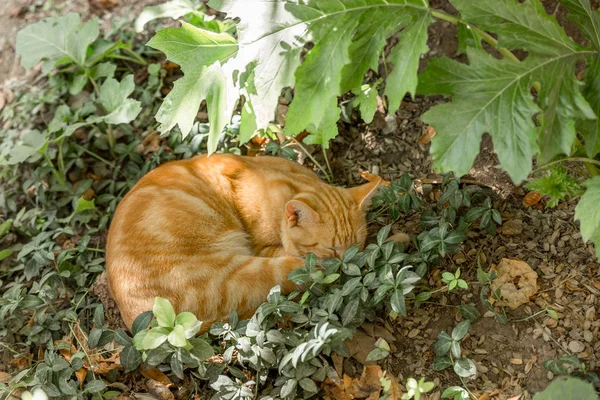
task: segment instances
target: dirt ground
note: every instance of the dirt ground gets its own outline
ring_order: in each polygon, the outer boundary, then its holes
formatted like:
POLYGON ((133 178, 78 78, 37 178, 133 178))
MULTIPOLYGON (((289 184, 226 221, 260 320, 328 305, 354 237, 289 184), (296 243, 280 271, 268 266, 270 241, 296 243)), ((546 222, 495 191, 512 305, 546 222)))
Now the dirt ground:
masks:
MULTIPOLYGON (((464 353, 477 362, 478 376, 466 384, 475 393, 497 393, 499 400, 522 394, 521 400, 531 399, 532 394, 545 388, 553 377, 543 366, 543 362, 567 354, 577 355, 591 371, 600 372, 600 266, 595 259, 592 246, 582 242, 578 227, 573 220, 575 202, 566 202, 553 209, 546 209, 544 200, 530 208, 522 203, 526 190, 512 185, 505 175, 496 167, 491 142, 487 140, 481 145, 484 150, 470 174, 470 179, 483 187, 491 188, 496 194, 494 206, 501 211, 503 219, 512 228, 495 234, 473 232, 465 244, 462 252, 443 261, 438 270, 433 272, 428 283, 434 289, 441 286, 440 272, 460 267, 466 280, 474 283, 478 262, 485 269, 505 258, 516 258, 527 262, 538 274, 538 291, 529 303, 514 310, 507 310, 509 321, 508 325, 499 325, 479 301, 479 286, 471 283, 469 290, 454 294, 436 295, 426 304, 410 313, 408 317, 386 323, 386 327, 396 335, 394 354, 382 364, 402 382, 409 377, 424 377, 436 383, 436 389, 429 399, 439 399, 444 388, 461 382, 450 369, 440 373, 431 371, 430 366, 434 355, 433 346, 441 330, 450 331, 461 317, 452 305, 475 304, 483 316, 471 329, 463 344, 464 353), (528 317, 545 308, 556 310, 560 319, 554 320, 544 313, 528 317)), ((418 140, 426 129, 418 117, 443 98, 417 96, 414 100, 406 99, 394 115, 377 114, 372 125, 340 123, 340 134, 332 144, 332 164, 338 183, 352 185, 360 183, 358 168, 379 173, 390 181, 406 172, 419 179, 439 177, 432 170, 428 144, 420 144, 418 140)), ((104 24, 110 24, 116 16, 133 16, 146 5, 159 3, 160 0, 121 0, 116 8, 109 10, 94 7, 94 3, 110 2, 106 0, 45 1, 41 0, 4 0, 0 6, 0 86, 6 79, 15 79, 25 74, 14 55, 14 39, 19 29, 46 16, 65 14, 70 11, 79 12, 86 18, 98 16, 104 24)), ((436 56, 454 54, 456 50, 455 27, 448 22, 438 21, 430 27, 429 52, 423 61, 436 56)), ((418 232, 417 220, 407 220, 400 223, 400 229, 413 234, 418 232)), ((545 9, 557 12, 559 22, 564 23, 564 14, 553 1, 544 1, 545 9)), ((445 1, 433 0, 432 6, 452 12, 453 8, 445 1)), ((436 183, 423 187, 426 193, 436 183)))

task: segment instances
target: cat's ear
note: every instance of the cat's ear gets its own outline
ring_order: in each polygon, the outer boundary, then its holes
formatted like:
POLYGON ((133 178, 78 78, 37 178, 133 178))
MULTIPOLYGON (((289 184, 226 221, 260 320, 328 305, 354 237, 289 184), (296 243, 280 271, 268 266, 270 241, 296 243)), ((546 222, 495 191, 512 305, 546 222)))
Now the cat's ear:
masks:
POLYGON ((304 202, 297 200, 291 200, 286 203, 285 210, 286 219, 289 227, 293 227, 298 225, 302 225, 306 224, 319 222, 320 218, 316 211, 304 202))
POLYGON ((372 198, 377 192, 377 190, 383 182, 383 178, 377 177, 379 179, 375 179, 372 181, 363 185, 347 189, 350 194, 353 198, 356 204, 358 204, 361 210, 365 210, 370 207, 372 198))

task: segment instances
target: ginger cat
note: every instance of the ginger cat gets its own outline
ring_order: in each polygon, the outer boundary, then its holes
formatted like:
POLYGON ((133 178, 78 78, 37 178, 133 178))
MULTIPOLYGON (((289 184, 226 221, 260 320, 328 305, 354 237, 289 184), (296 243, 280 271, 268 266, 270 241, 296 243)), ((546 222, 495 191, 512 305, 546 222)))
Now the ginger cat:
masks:
POLYGON ((339 256, 354 244, 364 245, 366 237, 365 211, 382 179, 377 179, 361 186, 347 189, 327 185, 312 172, 291 161, 273 157, 248 157, 214 154, 209 157, 202 155, 186 160, 167 163, 145 175, 124 198, 117 208, 108 236, 106 265, 109 289, 119 308, 125 323, 130 330, 136 316, 152 308, 156 295, 169 299, 177 312, 190 311, 203 321, 210 322, 227 319, 234 308, 242 318, 249 318, 266 297, 272 287, 280 285, 283 293, 290 293, 296 286, 286 278, 290 272, 304 265, 303 256, 310 252, 321 258, 339 256))

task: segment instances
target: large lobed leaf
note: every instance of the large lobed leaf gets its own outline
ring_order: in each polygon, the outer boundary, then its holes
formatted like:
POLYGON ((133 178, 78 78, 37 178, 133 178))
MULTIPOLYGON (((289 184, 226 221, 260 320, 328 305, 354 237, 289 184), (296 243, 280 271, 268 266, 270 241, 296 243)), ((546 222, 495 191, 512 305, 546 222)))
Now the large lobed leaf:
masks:
POLYGON ((493 140, 495 150, 503 167, 517 184, 523 181, 531 170, 533 155, 541 162, 545 162, 562 153, 569 154, 576 137, 575 120, 582 121, 584 125, 596 120, 595 112, 581 92, 583 85, 573 76, 576 61, 597 54, 595 50, 583 48, 570 40, 554 18, 547 15, 538 0, 528 0, 522 3, 515 0, 482 1, 452 0, 463 18, 475 23, 485 30, 497 33, 499 46, 527 50, 529 55, 523 62, 515 62, 505 59, 499 60, 479 50, 468 49, 469 66, 447 59, 433 60, 421 76, 419 90, 427 94, 443 94, 452 96, 452 102, 437 106, 424 115, 423 119, 434 127, 438 133, 432 141, 431 149, 435 167, 442 171, 453 171, 459 175, 467 174, 478 152, 482 133, 489 133, 493 140), (536 100, 530 92, 536 82, 539 90, 536 100), (538 112, 541 126, 537 127, 533 118, 538 112))
POLYGON ((161 124, 159 130, 164 133, 169 131, 178 124, 184 137, 191 131, 193 123, 202 100, 206 99, 208 106, 208 112, 211 123, 210 130, 209 149, 210 153, 215 150, 220 133, 226 124, 233 108, 231 97, 228 102, 228 93, 229 87, 223 66, 237 51, 238 47, 234 39, 226 33, 215 33, 197 28, 184 22, 181 28, 169 28, 160 31, 149 41, 148 45, 164 52, 170 60, 180 65, 185 75, 175 82, 173 90, 168 94, 156 115, 157 121, 161 124))
POLYGON ((596 255, 600 260, 600 207, 598 206, 600 203, 600 176, 598 176, 585 182, 586 191, 582 196, 575 210, 575 219, 580 221, 582 237, 584 241, 591 241, 594 243, 596 251, 596 255))
POLYGON ((174 90, 167 98, 157 117, 164 133, 179 124, 184 136, 188 133, 201 100, 207 100, 211 125, 209 152, 214 151, 220 135, 240 94, 247 98, 242 111, 241 130, 245 139, 249 138, 254 130, 266 128, 273 117, 281 91, 285 87, 295 87, 295 95, 286 118, 285 132, 291 136, 307 129, 312 135, 307 138, 307 143, 317 143, 327 146, 329 139, 337 135, 336 121, 340 118, 336 98, 347 91, 359 87, 368 68, 377 69, 386 38, 402 29, 399 43, 389 56, 393 67, 390 77, 393 83, 386 91, 391 108, 397 108, 402 98, 407 92, 414 94, 416 88, 418 62, 422 53, 426 51, 427 27, 432 21, 427 3, 423 0, 351 0, 342 2, 308 0, 303 2, 254 0, 212 0, 209 6, 227 13, 230 18, 241 18, 238 27, 238 41, 224 34, 219 35, 184 24, 181 29, 167 29, 159 32, 149 45, 165 52, 168 58, 181 65, 185 76, 176 82, 174 90), (314 45, 301 64, 300 52, 309 41, 314 45), (203 58, 199 64, 196 60, 201 54, 203 58))
POLYGON ((73 62, 81 66, 85 64, 87 47, 99 36, 99 28, 97 19, 93 19, 83 24, 78 14, 70 13, 66 16, 55 18, 48 18, 44 21, 29 25, 17 33, 16 44, 16 52, 21 58, 21 63, 24 68, 30 68, 43 61, 42 71, 47 74, 58 62, 73 62))

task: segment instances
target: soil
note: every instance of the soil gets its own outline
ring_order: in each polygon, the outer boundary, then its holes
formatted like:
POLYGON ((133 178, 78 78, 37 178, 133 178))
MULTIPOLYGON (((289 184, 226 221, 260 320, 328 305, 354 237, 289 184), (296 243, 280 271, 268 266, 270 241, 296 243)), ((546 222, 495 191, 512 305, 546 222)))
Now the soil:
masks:
MULTIPOLYGON (((433 346, 440 331, 450 332, 461 318, 453 305, 474 304, 484 317, 473 325, 463 343, 463 352, 477 362, 478 376, 465 382, 478 397, 486 393, 494 398, 506 399, 516 395, 525 400, 546 387, 554 376, 543 366, 543 362, 567 354, 577 355, 591 371, 600 372, 600 265, 596 262, 592 246, 582 241, 578 226, 573 220, 575 202, 566 202, 553 209, 546 209, 544 200, 532 206, 523 205, 525 189, 513 186, 507 176, 498 168, 491 141, 488 136, 482 143, 482 151, 467 179, 494 192, 494 206, 501 211, 504 223, 512 227, 492 235, 476 231, 471 233, 461 252, 445 259, 431 275, 428 284, 433 289, 441 287, 440 272, 461 269, 463 278, 470 283, 469 290, 453 294, 437 294, 430 301, 404 318, 386 322, 386 328, 396 336, 392 355, 382 365, 402 382, 411 377, 423 377, 437 384, 429 399, 439 399, 443 388, 461 383, 452 371, 432 372, 430 366, 434 355, 433 346), (478 265, 487 270, 505 257, 526 261, 538 275, 538 290, 528 303, 514 310, 506 309, 509 321, 506 325, 500 325, 481 303, 476 275, 478 265), (555 310, 559 317, 557 322, 542 311, 548 308, 555 310)), ((431 196, 439 175, 433 171, 428 145, 418 142, 427 128, 418 118, 436 103, 447 101, 443 98, 418 96, 414 99, 407 98, 393 116, 380 111, 371 125, 340 123, 340 134, 331 144, 332 167, 338 184, 353 185, 361 182, 359 169, 379 174, 389 181, 407 172, 414 178, 431 182, 422 184, 423 194, 431 196)), ((109 0, 81 0, 71 1, 9 0, 0 5, 0 83, 23 76, 24 72, 14 55, 14 41, 17 31, 28 24, 50 15, 61 15, 71 11, 82 13, 85 19, 98 16, 105 27, 117 17, 134 15, 146 5, 157 3, 161 0, 121 0, 113 10, 92 7, 109 0)), ((454 25, 444 21, 438 21, 430 26, 429 52, 423 59, 422 68, 430 57, 455 55, 457 47, 454 25)), ((542 3, 559 21, 577 42, 584 42, 566 19, 564 9, 554 1, 547 0, 542 3)), ((418 233, 418 220, 409 219, 400 223, 397 228, 411 234, 418 233)), ((431 0, 432 6, 456 12, 446 0, 431 0)), ((105 288, 100 283, 97 294, 106 300, 105 288)), ((110 319, 118 323, 118 318, 111 314, 110 319)), ((591 1, 597 8, 600 1, 591 1)))

